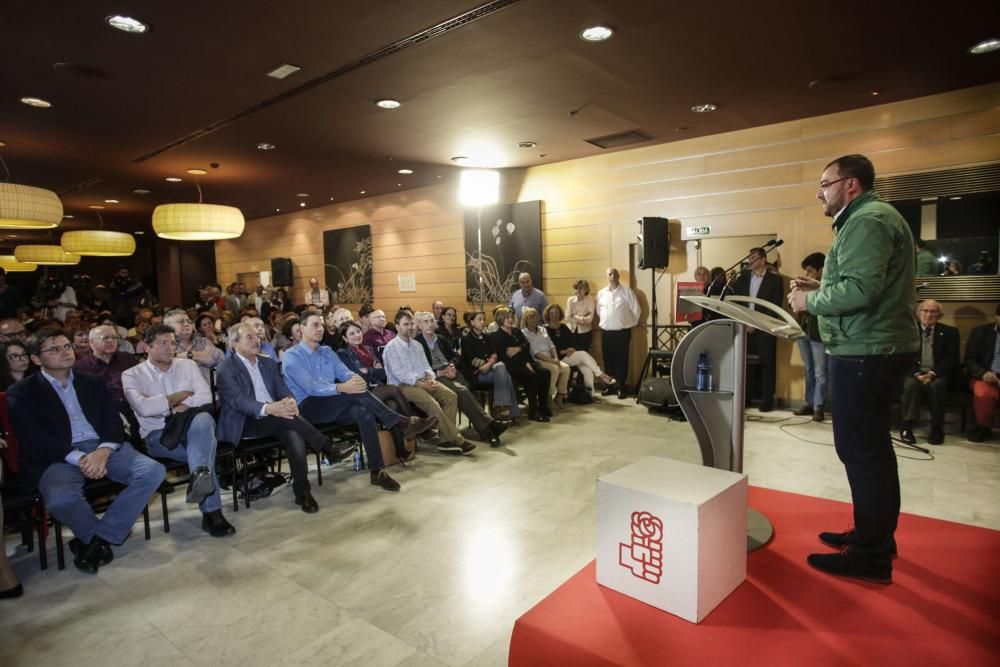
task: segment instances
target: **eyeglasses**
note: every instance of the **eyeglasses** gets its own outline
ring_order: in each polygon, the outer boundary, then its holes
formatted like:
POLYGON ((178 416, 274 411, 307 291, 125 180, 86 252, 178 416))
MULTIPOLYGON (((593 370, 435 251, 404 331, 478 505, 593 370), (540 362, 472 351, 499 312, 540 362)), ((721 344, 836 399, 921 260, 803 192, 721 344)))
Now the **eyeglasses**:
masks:
POLYGON ((40 354, 51 353, 57 353, 59 352, 73 350, 75 346, 74 343, 68 343, 61 346, 54 346, 44 349, 40 350, 40 354))
POLYGON ((926 314, 939 316, 942 314, 941 311, 937 310, 919 309, 918 312, 926 314))
POLYGON ((842 181, 847 180, 854 177, 844 177, 829 181, 820 181, 818 190, 825 190, 837 183, 842 181))
POLYGON ((7 353, 6 358, 10 361, 28 360, 30 356, 26 353, 7 353))

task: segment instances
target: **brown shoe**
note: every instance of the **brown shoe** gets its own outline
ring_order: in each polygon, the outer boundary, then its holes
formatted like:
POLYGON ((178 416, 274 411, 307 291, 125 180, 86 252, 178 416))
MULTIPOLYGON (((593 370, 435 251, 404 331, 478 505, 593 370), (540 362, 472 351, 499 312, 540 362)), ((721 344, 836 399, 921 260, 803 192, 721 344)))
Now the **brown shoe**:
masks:
POLYGON ((409 439, 427 431, 437 425, 438 421, 436 417, 429 417, 423 418, 411 417, 408 424, 403 429, 404 438, 409 439))
POLYGON ((807 404, 792 412, 794 416, 799 416, 816 415, 811 405, 807 404))
POLYGON ((398 482, 391 478, 384 468, 377 470, 372 470, 370 473, 370 481, 372 485, 379 486, 385 490, 393 492, 398 492, 401 488, 398 482))
POLYGON ((825 415, 824 410, 820 409, 816 409, 818 410, 813 411, 812 420, 815 422, 823 422, 825 419, 825 415))

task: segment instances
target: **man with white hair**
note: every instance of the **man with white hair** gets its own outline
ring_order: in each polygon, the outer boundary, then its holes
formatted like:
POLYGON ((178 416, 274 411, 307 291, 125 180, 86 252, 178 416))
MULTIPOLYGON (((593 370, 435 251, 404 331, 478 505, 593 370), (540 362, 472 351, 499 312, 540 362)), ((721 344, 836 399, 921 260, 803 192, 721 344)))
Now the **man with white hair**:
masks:
POLYGON ((331 297, 329 289, 320 287, 319 281, 317 277, 313 277, 309 279, 309 289, 306 293, 304 303, 308 305, 315 305, 321 308, 329 307, 331 304, 331 297))
POLYGON ((521 272, 518 277, 518 282, 520 289, 513 294, 509 303, 511 308, 515 313, 515 322, 521 322, 522 311, 524 307, 533 307, 540 313, 544 312, 548 302, 545 294, 540 290, 533 287, 531 275, 526 272, 521 272))
POLYGON ((111 325, 101 325, 89 330, 89 343, 92 354, 78 356, 74 366, 75 371, 88 373, 100 377, 106 386, 117 409, 129 422, 131 435, 138 435, 138 423, 126 399, 121 379, 122 373, 138 363, 134 355, 119 349, 119 341, 118 332, 111 325))

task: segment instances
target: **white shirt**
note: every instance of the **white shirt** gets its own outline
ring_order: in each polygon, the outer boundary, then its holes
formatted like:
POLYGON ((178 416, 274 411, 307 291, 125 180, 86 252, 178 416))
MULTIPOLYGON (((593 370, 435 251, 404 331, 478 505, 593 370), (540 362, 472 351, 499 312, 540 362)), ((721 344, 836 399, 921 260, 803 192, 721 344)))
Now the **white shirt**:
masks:
POLYGON ((547 358, 554 357, 558 357, 555 347, 552 343, 545 327, 539 326, 534 333, 527 327, 522 328, 522 332, 529 343, 531 353, 534 358, 540 355, 547 358))
POLYGON ((197 407, 211 403, 211 391, 196 363, 190 360, 174 358, 168 371, 163 372, 148 360, 127 370, 122 373, 122 383, 126 398, 135 413, 140 426, 140 435, 144 438, 151 432, 162 429, 172 410, 166 396, 181 391, 190 391, 194 394, 181 402, 188 407, 197 407))
POLYGON ((325 306, 330 306, 329 292, 324 288, 319 288, 315 291, 311 289, 306 292, 305 303, 310 305, 325 306))
POLYGON ((638 301, 634 293, 629 287, 620 284, 617 288, 613 289, 609 287, 602 288, 597 294, 597 310, 599 321, 599 325, 602 330, 611 331, 627 329, 633 327, 639 322, 640 308, 638 301))
POLYGON ((401 336, 395 336, 385 347, 383 351, 383 364, 387 375, 388 383, 397 386, 403 385, 412 386, 420 379, 433 379, 435 374, 428 363, 423 347, 419 342, 412 338, 405 342, 401 336))
POLYGON ((272 403, 273 399, 269 393, 260 371, 259 364, 256 360, 252 363, 241 354, 237 353, 235 355, 243 364, 246 368, 251 378, 253 384, 255 395, 255 400, 264 404, 261 408, 259 415, 261 417, 266 416, 266 404, 272 403))
MULTIPOLYGON (((751 272, 750 281, 750 292, 749 296, 756 298, 758 294, 764 278, 764 274, 763 273, 759 275, 757 273, 751 272)), ((749 304, 749 308, 752 310, 756 310, 756 304, 749 304)))

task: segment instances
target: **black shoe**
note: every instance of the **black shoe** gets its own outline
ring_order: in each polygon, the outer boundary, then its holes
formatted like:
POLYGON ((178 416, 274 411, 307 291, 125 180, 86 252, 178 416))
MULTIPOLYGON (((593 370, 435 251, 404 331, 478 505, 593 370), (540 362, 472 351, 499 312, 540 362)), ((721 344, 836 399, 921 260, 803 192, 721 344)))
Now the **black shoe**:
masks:
POLYGON ((203 516, 202 529, 214 537, 225 537, 236 533, 236 529, 224 517, 221 510, 204 513, 203 516))
MULTIPOLYGON (((820 541, 828 546, 838 549, 843 549, 853 545, 854 535, 854 530, 843 532, 821 532, 818 536, 820 541)), ((891 558, 897 558, 897 548, 894 538, 891 545, 891 558)))
POLYGON ((89 544, 85 544, 80 540, 75 538, 70 541, 69 547, 74 556, 74 564, 80 571, 90 574, 96 574, 99 569, 103 555, 99 545, 100 538, 95 536, 89 544))
POLYGON ((908 444, 916 444, 916 439, 912 430, 912 428, 903 427, 900 432, 900 439, 903 443, 908 444))
POLYGON ((932 425, 928 438, 928 443, 934 445, 941 445, 944 441, 943 427, 939 425, 932 425))
POLYGON ((207 467, 203 466, 199 466, 192 470, 189 479, 186 497, 186 502, 194 504, 199 504, 215 491, 215 484, 213 476, 207 467))
POLYGON ((972 433, 967 436, 969 441, 974 442, 983 442, 988 440, 992 437, 992 432, 990 427, 977 426, 977 427, 972 433))
POLYGON ((624 399, 628 398, 629 394, 627 390, 623 385, 619 390, 616 396, 620 399, 624 399))
POLYGON ((602 393, 603 396, 615 396, 618 392, 617 387, 613 385, 606 387, 602 393))
POLYGON ((499 436, 492 436, 488 441, 492 449, 493 448, 497 448, 502 446, 502 442, 499 436))
POLYGON ((814 411, 813 406, 806 404, 791 413, 796 416, 805 416, 812 415, 814 411))
POLYGON ((319 507, 318 504, 310 492, 306 492, 303 496, 296 496, 294 500, 295 504, 300 506, 303 512, 308 513, 315 513, 319 511, 319 507))
POLYGON ((17 598, 22 596, 24 591, 22 584, 18 583, 16 586, 0 591, 0 599, 10 599, 17 598))
POLYGON ((505 422, 496 420, 492 420, 489 425, 489 429, 493 436, 498 437, 504 433, 510 426, 510 422, 505 422))
POLYGON ((774 410, 774 406, 772 402, 765 403, 761 402, 757 412, 766 413, 770 412, 774 410))
POLYGON ((551 422, 550 417, 546 416, 546 415, 539 412, 529 417, 530 421, 543 422, 551 422))
POLYGON ((343 445, 335 444, 331 442, 323 452, 330 463, 338 463, 350 457, 356 449, 356 445, 343 445))
POLYGON ((398 482, 391 478, 384 468, 377 470, 372 470, 370 473, 370 481, 372 485, 378 486, 390 492, 398 492, 401 488, 398 482))
POLYGON ((810 554, 807 558, 807 563, 812 567, 822 572, 836 576, 858 579, 880 584, 892 584, 892 567, 890 562, 882 563, 866 559, 849 547, 838 553, 820 554, 810 554))
POLYGON ((85 544, 77 538, 73 538, 69 543, 70 550, 74 555, 78 555, 82 550, 91 547, 95 549, 95 555, 98 565, 103 566, 110 564, 114 560, 114 555, 112 550, 110 544, 95 535, 90 544, 85 544))
POLYGON ((415 418, 415 417, 410 419, 407 425, 403 427, 403 434, 406 439, 412 438, 436 426, 438 422, 436 417, 415 418))

